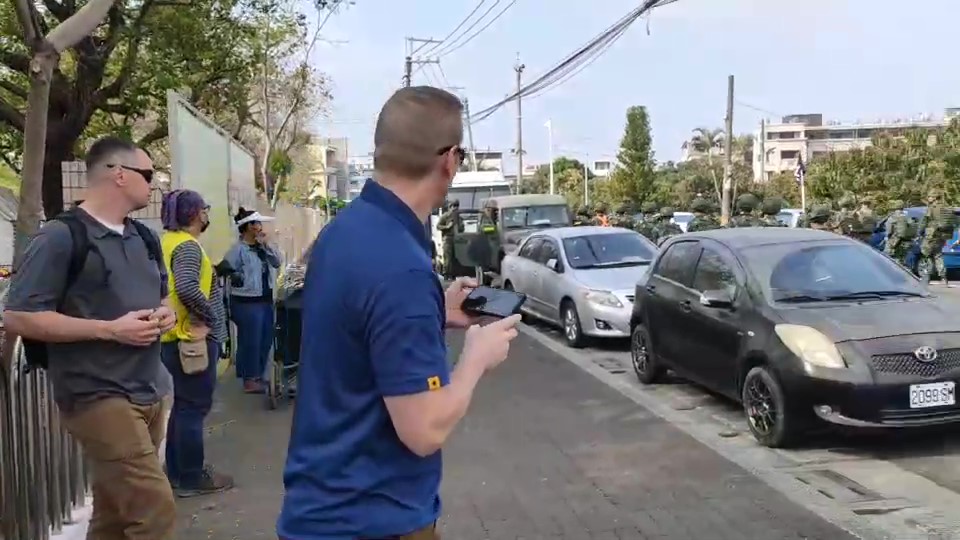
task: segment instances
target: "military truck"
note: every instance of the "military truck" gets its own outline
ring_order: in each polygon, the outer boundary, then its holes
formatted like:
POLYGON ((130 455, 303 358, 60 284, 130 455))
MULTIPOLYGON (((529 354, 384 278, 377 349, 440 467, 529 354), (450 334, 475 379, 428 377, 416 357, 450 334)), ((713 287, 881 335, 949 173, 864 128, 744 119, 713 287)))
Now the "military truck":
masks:
POLYGON ((527 194, 492 197, 484 201, 482 211, 475 219, 470 212, 460 218, 464 224, 478 218, 474 227, 464 228, 464 232, 456 234, 454 252, 457 259, 458 267, 475 269, 465 275, 483 275, 486 282, 500 273, 500 265, 504 256, 517 250, 522 239, 534 231, 550 228, 572 226, 572 214, 563 195, 527 194))

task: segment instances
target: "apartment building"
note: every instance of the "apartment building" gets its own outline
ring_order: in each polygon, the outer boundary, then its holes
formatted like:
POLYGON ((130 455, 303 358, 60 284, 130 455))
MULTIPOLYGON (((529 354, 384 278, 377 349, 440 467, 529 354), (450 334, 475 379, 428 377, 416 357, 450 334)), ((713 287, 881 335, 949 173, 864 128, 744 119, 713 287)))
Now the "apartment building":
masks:
POLYGON ((780 123, 762 125, 755 133, 753 171, 755 181, 765 181, 778 173, 796 170, 799 158, 807 163, 832 153, 864 148, 872 145, 873 137, 880 134, 899 136, 912 129, 935 129, 943 127, 954 117, 960 115, 960 108, 945 109, 944 117, 938 119, 928 115, 920 115, 913 118, 880 119, 870 122, 845 123, 836 121, 824 122, 823 114, 796 114, 783 117, 780 123))
POLYGON ((595 177, 602 178, 608 177, 617 166, 617 163, 615 159, 604 158, 602 159, 593 160, 590 168, 595 177))

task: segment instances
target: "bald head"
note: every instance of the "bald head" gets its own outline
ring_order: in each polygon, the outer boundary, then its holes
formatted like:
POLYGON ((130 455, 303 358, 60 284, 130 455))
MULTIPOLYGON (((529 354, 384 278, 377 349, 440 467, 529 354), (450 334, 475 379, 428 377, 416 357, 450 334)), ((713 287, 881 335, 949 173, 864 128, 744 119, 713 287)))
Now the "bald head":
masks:
POLYGON ((455 95, 441 89, 425 86, 403 88, 396 92, 387 100, 378 117, 374 138, 374 166, 376 171, 411 179, 418 179, 428 175, 442 153, 461 144, 463 132, 462 103, 455 95))

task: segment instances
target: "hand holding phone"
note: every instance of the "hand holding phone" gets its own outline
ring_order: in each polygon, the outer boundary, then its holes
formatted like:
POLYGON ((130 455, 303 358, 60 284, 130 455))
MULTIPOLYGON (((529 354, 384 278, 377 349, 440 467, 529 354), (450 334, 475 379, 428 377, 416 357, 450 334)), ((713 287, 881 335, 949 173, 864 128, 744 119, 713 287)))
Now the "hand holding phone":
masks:
POLYGON ((463 302, 463 310, 473 315, 494 317, 502 319, 518 313, 526 298, 526 294, 500 289, 496 289, 489 287, 477 287, 471 291, 463 302))

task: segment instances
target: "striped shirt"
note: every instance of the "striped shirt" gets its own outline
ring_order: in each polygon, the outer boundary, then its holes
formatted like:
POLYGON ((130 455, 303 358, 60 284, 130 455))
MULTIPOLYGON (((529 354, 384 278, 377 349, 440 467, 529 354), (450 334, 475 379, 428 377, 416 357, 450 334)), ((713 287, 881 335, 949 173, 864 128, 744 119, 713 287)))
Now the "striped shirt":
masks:
POLYGON ((171 255, 171 269, 174 279, 174 287, 180 301, 187 309, 191 317, 204 323, 210 330, 210 335, 222 343, 226 342, 228 338, 224 298, 215 273, 212 279, 211 292, 209 301, 203 294, 200 288, 199 279, 203 254, 197 242, 189 241, 182 243, 175 248, 171 255))

